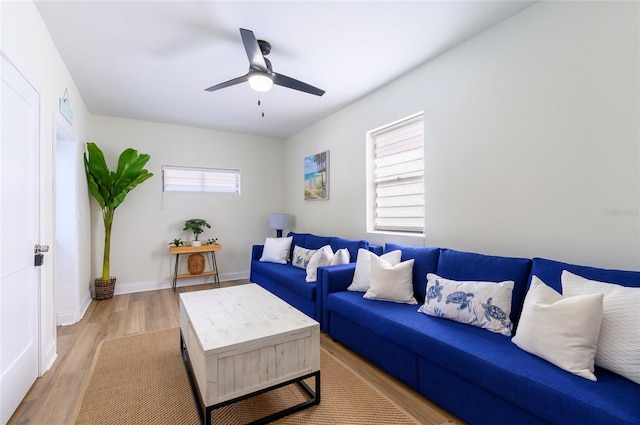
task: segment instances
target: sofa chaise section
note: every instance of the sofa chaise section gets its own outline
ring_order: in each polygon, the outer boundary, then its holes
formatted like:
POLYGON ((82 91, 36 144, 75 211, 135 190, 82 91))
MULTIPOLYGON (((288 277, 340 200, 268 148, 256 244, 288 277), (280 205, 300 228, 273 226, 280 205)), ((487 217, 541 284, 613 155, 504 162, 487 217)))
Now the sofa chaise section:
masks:
MULTIPOLYGON (((640 385, 605 369, 596 368, 597 383, 567 372, 542 359, 522 350, 512 342, 510 337, 449 320, 418 313, 418 306, 364 299, 361 293, 346 291, 353 276, 353 268, 344 267, 325 272, 321 286, 325 311, 325 326, 331 336, 429 398, 470 423, 481 424, 507 423, 530 424, 556 423, 615 424, 640 424, 640 385)), ((557 290, 561 289, 560 274, 565 269, 586 278, 628 286, 640 286, 640 273, 607 270, 571 265, 550 260, 500 257, 469 253, 446 249, 407 247, 388 243, 384 252, 400 248, 403 252, 402 261, 414 257, 414 292, 420 303, 425 299, 426 273, 435 273, 445 278, 459 280, 481 280, 491 282, 513 280, 511 319, 517 325, 531 275, 536 274, 557 290)))

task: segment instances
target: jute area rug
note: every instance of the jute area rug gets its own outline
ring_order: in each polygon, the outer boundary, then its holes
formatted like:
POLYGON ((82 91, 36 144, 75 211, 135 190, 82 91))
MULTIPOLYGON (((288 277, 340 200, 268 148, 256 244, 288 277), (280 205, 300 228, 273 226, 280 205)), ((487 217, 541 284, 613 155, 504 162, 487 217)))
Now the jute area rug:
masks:
MULTIPOLYGON (((179 327, 165 330, 103 341, 97 351, 84 394, 76 409, 74 417, 76 424, 115 424, 119 425, 146 424, 196 425, 200 422, 179 347, 179 327)), ((277 421, 276 424, 415 424, 419 422, 369 384, 356 375, 343 363, 325 350, 321 348, 321 403, 277 421)), ((212 424, 243 424, 304 400, 304 394, 296 383, 288 386, 217 409, 212 412, 212 424)), ((309 378, 308 383, 314 389, 314 378, 309 378)))

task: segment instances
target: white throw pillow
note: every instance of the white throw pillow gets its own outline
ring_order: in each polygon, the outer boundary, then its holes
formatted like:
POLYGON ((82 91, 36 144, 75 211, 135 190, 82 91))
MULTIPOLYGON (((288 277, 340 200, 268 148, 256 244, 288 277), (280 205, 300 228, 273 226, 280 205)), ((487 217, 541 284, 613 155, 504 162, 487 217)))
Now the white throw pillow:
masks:
MULTIPOLYGON (((351 285, 347 289, 350 291, 365 292, 369 289, 371 272, 371 258, 377 255, 363 248, 359 248, 354 275, 351 285)), ((397 265, 401 260, 402 251, 398 250, 388 252, 379 257, 392 265, 397 265)))
POLYGON ((542 282, 537 276, 533 276, 531 284, 526 296, 516 335, 511 341, 521 349, 542 358, 567 371, 593 381, 597 380, 594 374, 594 363, 603 310, 603 294, 595 294, 567 297, 560 294, 542 282))
POLYGON ((317 279, 317 268, 330 265, 331 260, 333 257, 333 253, 332 249, 330 245, 326 245, 317 250, 312 256, 307 266, 306 271, 307 273, 306 278, 306 282, 315 282, 317 279))
POLYGON ((603 304, 603 314, 595 360, 595 365, 608 369, 640 385, 640 314, 637 309, 640 304, 640 287, 627 287, 615 284, 590 280, 563 270, 561 279, 564 296, 572 296, 599 293, 604 295, 603 304))
POLYGON ((265 241, 262 255, 259 261, 286 264, 288 257, 293 237, 275 238, 271 238, 267 237, 265 241))
POLYGON ((371 256, 371 273, 370 286, 363 297, 367 299, 379 300, 410 304, 418 304, 413 294, 413 265, 415 260, 413 259, 394 265, 376 256, 371 256))
POLYGON ((493 282, 471 281, 457 281, 443 278, 430 272, 427 276, 427 282, 425 302, 417 311, 433 316, 441 317, 482 328, 511 337, 512 325, 509 317, 511 310, 512 293, 514 281, 493 282))
POLYGON ((347 264, 350 262, 350 254, 347 248, 343 248, 336 251, 331 260, 330 265, 347 264))
POLYGON ((292 265, 304 269, 306 269, 312 256, 315 254, 316 250, 307 249, 296 245, 294 247, 292 259, 292 265))

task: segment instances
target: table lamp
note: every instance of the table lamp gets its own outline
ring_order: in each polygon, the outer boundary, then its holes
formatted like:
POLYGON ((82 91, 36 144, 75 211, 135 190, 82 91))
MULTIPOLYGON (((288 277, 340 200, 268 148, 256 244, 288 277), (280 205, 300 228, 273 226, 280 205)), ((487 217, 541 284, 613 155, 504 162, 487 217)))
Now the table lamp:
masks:
POLYGON ((275 213, 270 214, 269 223, 271 229, 276 229, 278 239, 282 236, 283 229, 287 228, 289 224, 290 216, 287 214, 275 213))

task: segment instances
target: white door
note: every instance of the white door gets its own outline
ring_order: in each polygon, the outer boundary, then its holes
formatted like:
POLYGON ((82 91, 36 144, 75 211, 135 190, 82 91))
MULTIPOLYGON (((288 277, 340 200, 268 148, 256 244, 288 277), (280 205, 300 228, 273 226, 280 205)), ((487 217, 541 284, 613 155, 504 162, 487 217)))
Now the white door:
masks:
POLYGON ((2 83, 0 90, 1 103, 0 110, 1 131, 0 138, 0 425, 7 422, 38 376, 39 330, 39 269, 34 266, 34 245, 39 242, 39 95, 3 55, 0 72, 2 83))

